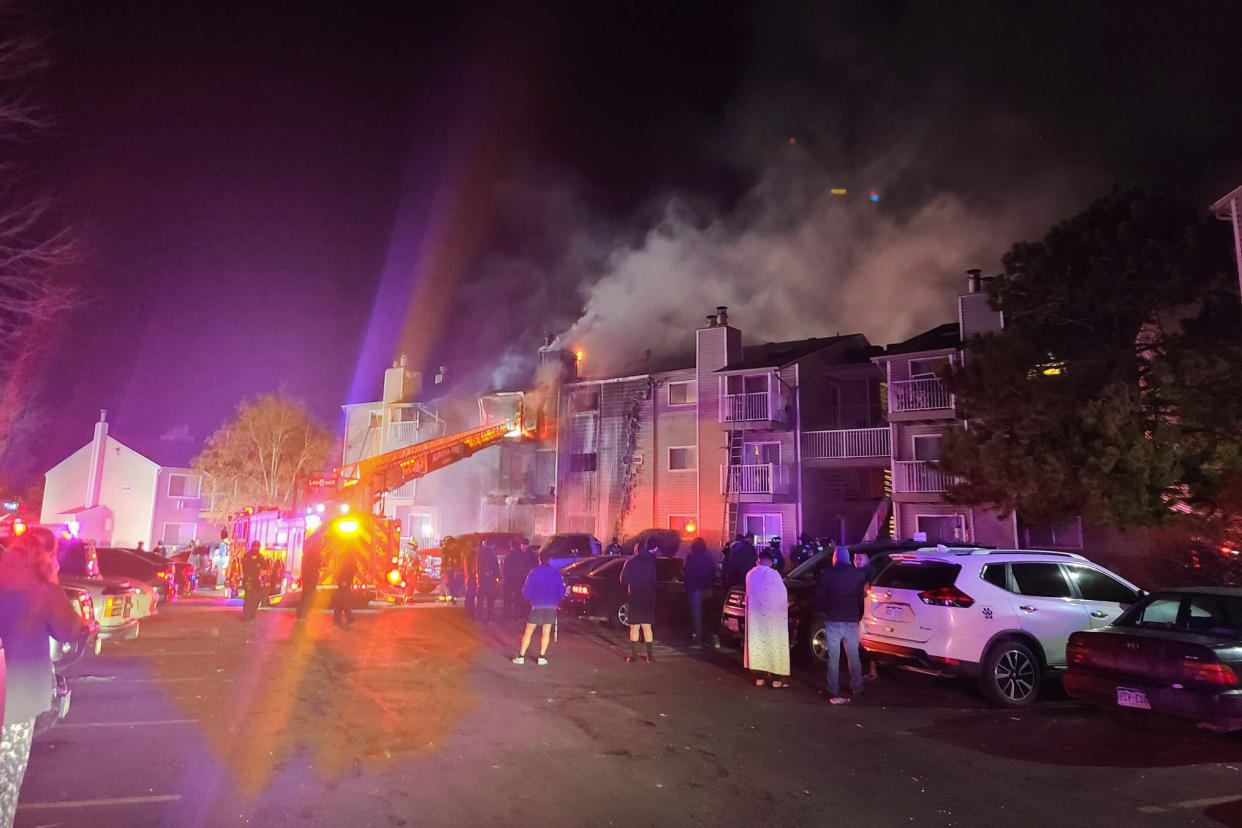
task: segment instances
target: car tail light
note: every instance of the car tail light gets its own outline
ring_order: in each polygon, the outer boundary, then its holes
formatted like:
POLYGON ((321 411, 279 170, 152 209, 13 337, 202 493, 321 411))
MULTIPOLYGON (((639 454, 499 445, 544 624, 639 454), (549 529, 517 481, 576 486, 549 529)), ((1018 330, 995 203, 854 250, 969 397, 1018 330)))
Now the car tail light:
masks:
POLYGON ((84 593, 75 599, 79 614, 89 624, 94 621, 94 609, 92 597, 88 593, 84 593))
POLYGON ((108 597, 105 599, 104 612, 104 617, 111 618, 121 614, 122 606, 116 597, 108 597))
POLYGON ((1068 643, 1066 649, 1067 663, 1071 665, 1088 665, 1090 662, 1090 649, 1084 642, 1071 639, 1068 643))
POLYGON ((157 578, 166 581, 170 580, 171 574, 168 570, 158 570, 156 573, 157 578))
POLYGON ((959 608, 966 608, 973 605, 975 600, 954 586, 949 586, 920 592, 918 597, 926 604, 940 606, 959 608))
POLYGON ((1238 677, 1230 667, 1217 661, 1206 662, 1190 657, 1185 657, 1182 663, 1182 670, 1186 679, 1198 682, 1220 686, 1234 686, 1238 684, 1238 677))
POLYGON ((591 594, 591 590, 590 586, 582 584, 575 584, 570 586, 570 593, 574 595, 584 596, 588 596, 591 594))

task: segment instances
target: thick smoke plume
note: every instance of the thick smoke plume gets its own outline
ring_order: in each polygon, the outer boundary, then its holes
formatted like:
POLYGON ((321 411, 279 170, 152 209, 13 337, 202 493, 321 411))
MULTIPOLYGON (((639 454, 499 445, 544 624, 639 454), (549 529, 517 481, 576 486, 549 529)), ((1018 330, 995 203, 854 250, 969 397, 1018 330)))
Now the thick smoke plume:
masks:
POLYGON ((1056 186, 1008 193, 1003 208, 946 192, 916 205, 887 205, 884 189, 877 204, 863 190, 837 194, 828 175, 783 169, 768 172, 754 192, 730 213, 705 219, 673 199, 661 219, 639 242, 616 247, 607 256, 605 269, 583 281, 584 313, 560 339, 569 347, 584 350, 584 373, 599 376, 640 367, 647 351, 659 357, 693 352, 693 331, 717 305, 729 305, 731 323, 742 329, 745 343, 859 332, 881 345, 955 318, 954 295, 964 289, 966 268, 998 269, 1001 254, 1016 240, 1039 235, 1059 215, 1057 203, 1066 201, 1056 186))

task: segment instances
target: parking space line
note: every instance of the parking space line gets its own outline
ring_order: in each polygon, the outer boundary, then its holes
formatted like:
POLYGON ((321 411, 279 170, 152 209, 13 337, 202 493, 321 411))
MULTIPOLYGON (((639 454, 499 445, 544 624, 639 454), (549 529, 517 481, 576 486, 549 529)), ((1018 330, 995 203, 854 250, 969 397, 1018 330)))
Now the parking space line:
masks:
POLYGON ((181 799, 181 795, 154 795, 150 796, 120 797, 113 798, 84 800, 70 800, 54 802, 18 803, 18 810, 48 810, 138 804, 148 804, 177 801, 181 799))
POLYGON ((85 722, 79 723, 61 722, 56 725, 57 729, 69 728, 102 727, 127 727, 199 723, 200 719, 169 719, 167 720, 133 721, 111 722, 85 722))

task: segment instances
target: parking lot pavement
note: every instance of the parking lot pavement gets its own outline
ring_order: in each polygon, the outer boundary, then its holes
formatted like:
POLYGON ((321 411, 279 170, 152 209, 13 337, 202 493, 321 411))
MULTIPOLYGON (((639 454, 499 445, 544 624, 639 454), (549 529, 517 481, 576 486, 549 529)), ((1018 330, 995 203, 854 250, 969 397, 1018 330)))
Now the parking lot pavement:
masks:
POLYGON ((17 818, 17 826, 415 825, 739 824, 900 824, 975 825, 1001 820, 1022 826, 1068 820, 1095 825, 1237 824, 1242 793, 1242 740, 1175 729, 1120 728, 1107 717, 1058 697, 1020 713, 987 708, 969 685, 898 672, 869 683, 864 697, 848 707, 830 707, 819 694, 819 670, 802 669, 789 691, 753 687, 735 650, 701 653, 661 640, 653 664, 625 664, 623 636, 593 623, 563 622, 547 667, 511 665, 521 624, 471 625, 458 609, 429 604, 362 612, 353 628, 335 629, 326 613, 299 627, 289 611, 264 610, 252 626, 242 623, 238 606, 208 597, 175 603, 144 624, 140 638, 110 648, 70 670, 74 707, 66 720, 36 740, 17 818))

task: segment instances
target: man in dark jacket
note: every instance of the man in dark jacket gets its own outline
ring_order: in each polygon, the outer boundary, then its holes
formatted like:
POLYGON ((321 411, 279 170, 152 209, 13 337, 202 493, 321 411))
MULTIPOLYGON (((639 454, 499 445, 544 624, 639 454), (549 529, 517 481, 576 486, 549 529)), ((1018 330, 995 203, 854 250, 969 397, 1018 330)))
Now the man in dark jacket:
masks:
POLYGON ((302 593, 296 613, 297 619, 304 619, 313 607, 316 597, 322 562, 322 539, 317 536, 313 536, 306 541, 303 549, 300 572, 302 593))
POLYGON ((857 697, 863 690, 863 680, 860 660, 859 625, 862 616, 863 598, 867 585, 867 573, 853 566, 848 548, 839 545, 834 552, 833 566, 822 568, 817 585, 817 605, 825 620, 825 635, 827 647, 827 688, 830 704, 844 704, 852 700, 840 694, 839 675, 840 645, 845 642, 852 694, 857 697))
POLYGON ((461 549, 461 562, 464 579, 464 586, 465 608, 467 617, 472 620, 476 618, 477 602, 477 580, 476 563, 482 544, 482 540, 460 541, 461 549))
POLYGON ((476 581, 475 612, 476 619, 491 623, 493 619, 495 599, 499 597, 500 566, 494 545, 491 541, 480 544, 475 559, 475 577, 476 581))
POLYGON ((352 597, 352 589, 357 570, 358 558, 358 552, 353 543, 343 543, 337 554, 338 558, 335 578, 336 590, 333 596, 333 619, 336 624, 351 623, 355 621, 350 605, 352 597))
POLYGON ((710 589, 715 570, 715 562, 702 538, 697 538, 692 543, 690 552, 685 560, 683 578, 692 621, 693 633, 693 642, 703 644, 703 615, 702 606, 705 595, 710 589))
POLYGON ((545 666, 548 662, 546 656, 550 641, 552 627, 556 622, 558 606, 565 593, 564 580, 559 572, 546 561, 530 570, 523 583, 523 595, 532 606, 522 638, 519 655, 511 660, 516 664, 524 664, 525 656, 536 626, 542 626, 540 653, 536 663, 540 666, 545 666))
POLYGON ((726 594, 730 590, 736 587, 744 587, 746 575, 758 562, 757 552, 753 544, 745 538, 732 544, 728 558, 725 565, 724 577, 726 594))
POLYGON ((505 558, 502 567, 503 601, 504 616, 506 620, 517 620, 523 613, 523 591, 528 575, 536 566, 538 562, 527 538, 523 537, 505 558))
POLYGON ((627 560, 620 574, 620 582, 628 588, 628 615, 630 646, 630 655, 625 659, 628 663, 638 661, 637 646, 640 629, 646 643, 646 655, 642 658, 649 663, 653 660, 653 629, 657 584, 657 570, 655 556, 661 547, 655 536, 646 540, 645 549, 639 550, 627 560))
POLYGON ((257 609, 263 596, 262 577, 265 561, 262 555, 260 543, 256 541, 252 543, 247 551, 241 558, 242 587, 244 592, 243 615, 243 620, 248 621, 254 620, 257 609))

